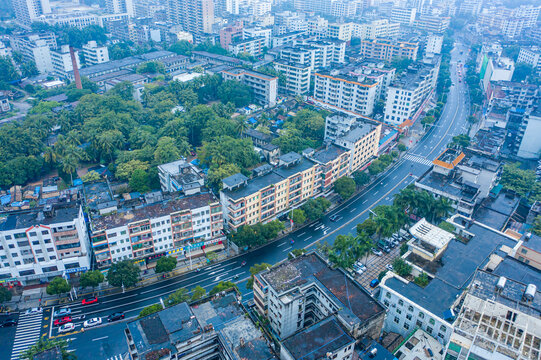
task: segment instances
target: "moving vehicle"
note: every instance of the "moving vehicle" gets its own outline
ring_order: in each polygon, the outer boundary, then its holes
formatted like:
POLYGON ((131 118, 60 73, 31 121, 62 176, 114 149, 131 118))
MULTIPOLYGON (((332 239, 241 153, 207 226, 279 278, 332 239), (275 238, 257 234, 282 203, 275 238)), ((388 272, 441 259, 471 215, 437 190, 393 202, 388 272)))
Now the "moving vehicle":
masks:
POLYGON ((68 308, 61 308, 57 310, 53 313, 53 316, 54 318, 66 316, 71 314, 71 309, 67 307, 68 308))
POLYGON ((86 305, 93 304, 98 302, 98 300, 97 296, 92 297, 86 298, 82 300, 82 305, 86 305))
POLYGON ((241 266, 245 266, 246 265, 246 261, 242 261, 241 264, 241 266))
POLYGON ((58 331, 59 333, 63 333, 71 331, 75 329, 75 324, 71 322, 69 322, 59 327, 58 331))
POLYGON ((100 317, 96 317, 85 321, 84 320, 83 327, 86 328, 92 327, 102 324, 102 320, 100 317))
POLYGON ((118 321, 119 320, 124 319, 125 315, 123 312, 117 312, 108 316, 107 321, 108 319, 108 322, 118 321))
POLYGON ((60 326, 71 322, 72 320, 71 316, 64 316, 64 317, 57 319, 54 320, 54 326, 60 326))
POLYGON ((27 310, 26 310, 24 314, 26 315, 33 314, 42 313, 42 311, 43 311, 41 307, 37 307, 39 308, 31 308, 27 310))
POLYGON ((370 287, 374 288, 375 287, 379 285, 379 283, 380 283, 378 279, 373 279, 370 283, 370 287))
POLYGON ((334 222, 339 220, 343 218, 341 216, 337 214, 334 214, 330 216, 329 219, 330 221, 334 222))
POLYGON ((17 325, 17 321, 13 319, 9 319, 0 323, 0 327, 8 327, 15 326, 17 325))

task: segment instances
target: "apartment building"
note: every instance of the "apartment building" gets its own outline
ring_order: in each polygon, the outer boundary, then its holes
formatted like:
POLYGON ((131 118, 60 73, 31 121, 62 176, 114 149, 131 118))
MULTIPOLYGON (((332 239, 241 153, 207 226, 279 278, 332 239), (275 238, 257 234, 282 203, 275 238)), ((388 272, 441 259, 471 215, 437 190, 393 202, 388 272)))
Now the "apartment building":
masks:
POLYGON ((286 82, 282 91, 295 95, 303 95, 308 93, 310 88, 311 68, 310 64, 302 64, 279 59, 273 62, 274 68, 278 71, 284 74, 286 78, 286 82))
MULTIPOLYGON (((520 126, 514 140, 519 143, 517 154, 520 158, 537 160, 541 151, 541 144, 536 135, 541 133, 541 101, 538 101, 537 107, 526 115, 520 123, 520 126)), ((512 131, 517 130, 511 128, 512 131)))
POLYGON ((290 62, 302 64, 308 64, 313 71, 330 67, 333 64, 340 64, 345 62, 345 53, 346 43, 342 41, 336 41, 327 39, 318 41, 308 40, 296 40, 293 45, 287 46, 280 49, 280 59, 290 62))
POLYGON ((206 34, 212 33, 212 26, 215 20, 214 13, 214 1, 210 0, 167 0, 167 10, 168 20, 175 24, 183 25, 182 26, 184 30, 193 34, 196 41, 201 41, 206 34))
POLYGON ((44 22, 52 26, 56 25, 60 26, 73 27, 80 29, 93 25, 99 25, 101 22, 101 17, 99 14, 84 12, 77 11, 72 13, 53 13, 47 14, 40 16, 39 21, 44 22))
POLYGON ((199 193, 204 185, 204 175, 201 169, 200 169, 193 164, 184 160, 178 160, 173 162, 162 164, 158 166, 158 175, 160 180, 161 190, 164 192, 181 192, 185 195, 191 195, 199 193))
POLYGON ((353 30, 353 23, 329 23, 327 29, 327 37, 347 42, 351 41, 353 30))
POLYGON ((312 35, 317 37, 318 39, 327 37, 327 33, 329 24, 328 20, 319 16, 315 16, 308 19, 308 31, 309 35, 312 35))
POLYGON ((439 15, 434 15, 422 14, 415 20, 413 25, 417 28, 431 33, 436 33, 441 34, 446 31, 449 27, 451 18, 439 15))
POLYGON ((51 12, 49 0, 12 0, 11 2, 16 19, 19 24, 28 26, 40 16, 51 12))
POLYGON ((206 297, 189 305, 185 302, 172 306, 140 319, 130 320, 126 325, 125 334, 130 359, 157 359, 156 355, 161 359, 197 360, 212 359, 235 360, 247 359, 270 360, 276 359, 260 329, 251 321, 247 311, 241 303, 233 289, 210 297, 206 297))
POLYGON ((468 287, 477 269, 486 266, 500 249, 511 248, 517 243, 514 239, 486 225, 461 216, 457 215, 446 221, 455 227, 455 233, 443 236, 443 230, 422 220, 422 225, 416 227, 408 244, 408 251, 403 256, 404 260, 413 266, 412 275, 417 277, 422 271, 429 276, 429 284, 422 287, 389 271, 381 281, 379 300, 388 308, 383 331, 392 331, 407 337, 414 328, 420 328, 446 345, 453 334, 454 321, 463 297, 464 289, 468 287))
POLYGON ((230 44, 237 39, 242 38, 243 31, 243 26, 242 21, 233 25, 224 27, 220 31, 220 46, 225 49, 228 49, 230 44))
POLYGON ((29 285, 51 280, 54 277, 70 273, 84 272, 91 267, 90 262, 91 256, 85 218, 81 205, 68 204, 64 206, 53 206, 49 205, 31 210, 6 213, 0 219, 0 280, 10 285, 29 285))
POLYGON ((241 53, 247 53, 253 56, 257 56, 262 55, 263 49, 267 47, 266 42, 266 38, 262 37, 257 38, 253 38, 239 39, 232 41, 229 45, 229 51, 234 54, 237 55, 241 53))
POLYGON ((91 220, 91 241, 92 247, 98 267, 105 268, 115 262, 127 259, 133 259, 141 262, 158 256, 171 254, 183 258, 203 256, 205 251, 211 251, 223 248, 223 224, 222 207, 217 199, 208 192, 195 195, 183 197, 174 197, 135 208, 122 208, 113 213, 102 215, 91 220))
POLYGON ((243 28, 242 31, 242 39, 246 40, 247 39, 263 38, 264 39, 263 46, 268 48, 271 46, 272 40, 272 29, 268 28, 265 28, 255 27, 253 28, 243 28))
POLYGON ((389 39, 376 39, 372 40, 361 40, 360 55, 368 58, 379 59, 389 61, 396 57, 405 57, 412 60, 416 60, 419 47, 419 43, 414 43, 401 41, 397 41, 389 39))
POLYGON ((433 161, 433 168, 424 174, 415 182, 415 186, 419 188, 427 191, 437 197, 443 197, 448 199, 453 207, 460 214, 467 216, 471 216, 478 205, 489 196, 491 190, 496 184, 500 168, 500 164, 489 159, 481 157, 475 156, 468 158, 462 152, 451 149, 447 149, 433 161))
POLYGON ((399 125, 409 119, 413 119, 431 94, 436 85, 439 69, 440 61, 439 57, 434 57, 431 64, 417 62, 413 64, 399 77, 394 80, 388 87, 384 113, 384 121, 394 125, 399 125))
POLYGON ((526 233, 519 241, 513 250, 511 255, 519 261, 536 269, 541 271, 541 237, 534 233, 526 233))
MULTIPOLYGON (((254 303, 259 314, 269 320, 269 325, 278 339, 284 342, 286 349, 293 349, 289 340, 293 334, 300 334, 311 331, 314 324, 325 324, 326 319, 343 328, 345 333, 355 339, 366 337, 375 339, 380 336, 382 324, 385 316, 385 308, 376 300, 359 284, 341 269, 331 268, 315 251, 291 260, 286 261, 270 269, 258 274, 254 278, 254 303)), ((306 336, 304 341, 310 341, 306 336)))
POLYGON ((223 70, 221 74, 224 80, 233 80, 238 81, 248 86, 253 90, 254 96, 254 100, 265 107, 274 107, 276 103, 278 84, 278 77, 274 76, 270 76, 265 74, 241 68, 233 68, 235 69, 223 70))
POLYGON ((379 144, 382 127, 381 123, 377 125, 361 122, 359 118, 355 125, 352 126, 349 131, 335 140, 334 144, 348 150, 350 154, 349 156, 348 163, 349 174, 350 174, 365 167, 370 161, 378 155, 379 144))
POLYGON ((378 83, 362 76, 352 76, 339 70, 331 70, 333 71, 318 72, 314 73, 314 90, 313 95, 315 99, 339 108, 354 112, 362 115, 369 116, 372 114, 378 91, 378 83))
MULTIPOLYGON (((50 51, 50 55, 52 64, 53 71, 52 73, 56 76, 60 78, 67 78, 69 72, 73 72, 73 65, 70 52, 69 45, 62 45, 59 49, 50 51)), ((79 55, 78 51, 74 51, 75 61, 80 69, 80 62, 79 55)))
POLYGON ((296 153, 293 152, 280 156, 279 165, 275 168, 270 167, 266 172, 250 179, 239 173, 223 179, 223 189, 220 193, 220 201, 223 206, 224 216, 227 226, 233 231, 246 224, 251 225, 261 222, 267 222, 288 211, 292 208, 300 205, 321 192, 319 166, 311 160, 307 159, 296 153))
POLYGON ((537 47, 533 47, 529 48, 521 47, 518 57, 517 62, 518 63, 522 62, 532 66, 532 67, 538 71, 541 71, 541 49, 537 47))
POLYGON ((292 44, 298 39, 303 36, 307 33, 306 30, 297 30, 299 31, 285 32, 279 35, 273 35, 272 40, 271 47, 273 48, 280 47, 286 45, 292 44))
POLYGON ((95 65, 107 62, 109 61, 109 54, 107 46, 98 46, 96 41, 90 41, 82 47, 86 66, 87 65, 95 65))
POLYGON ((55 33, 43 32, 38 33, 34 33, 23 35, 10 36, 10 44, 13 50, 20 52, 25 59, 34 61, 39 72, 43 74, 52 71, 52 64, 50 56, 50 49, 57 49, 57 42, 55 33))
POLYGON ((354 63, 351 68, 355 69, 349 73, 353 75, 361 76, 378 84, 376 98, 380 99, 387 95, 387 89, 395 78, 396 74, 396 69, 390 66, 386 62, 368 59, 354 63))
POLYGON ((390 21, 406 25, 413 25, 418 10, 414 7, 407 7, 409 8, 401 7, 393 7, 391 12, 390 21))
POLYGON ((398 36, 400 31, 400 23, 396 22, 391 22, 387 19, 378 19, 370 22, 364 23, 355 23, 353 26, 353 32, 352 37, 358 38, 362 40, 368 39, 389 38, 394 38, 398 36))
POLYGON ((524 113, 530 113, 534 108, 540 92, 539 90, 539 86, 520 82, 504 81, 492 81, 487 88, 487 96, 489 99, 489 108, 513 108, 524 113))
POLYGON ((425 53, 425 55, 432 55, 437 54, 437 55, 441 54, 441 51, 443 43, 443 36, 435 35, 429 35, 426 40, 425 53))
POLYGON ((541 293, 533 283, 527 283, 502 275, 486 271, 477 271, 467 292, 447 348, 445 358, 450 359, 475 358, 532 360, 537 359, 541 356, 540 342, 541 336, 541 330, 539 324, 541 313, 541 293))

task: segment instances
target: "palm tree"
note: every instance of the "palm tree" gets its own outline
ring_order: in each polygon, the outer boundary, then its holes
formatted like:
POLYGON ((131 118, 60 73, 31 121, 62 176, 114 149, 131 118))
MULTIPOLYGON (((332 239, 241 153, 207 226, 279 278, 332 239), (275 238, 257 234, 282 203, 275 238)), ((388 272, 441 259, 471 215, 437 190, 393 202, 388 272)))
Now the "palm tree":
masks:
POLYGON ((56 163, 57 159, 57 154, 53 148, 48 146, 49 147, 46 147, 43 153, 43 157, 45 162, 46 163, 50 166, 52 166, 56 163))
POLYGON ((63 158, 62 163, 62 169, 65 173, 69 173, 70 175, 70 180, 71 180, 70 184, 73 184, 73 173, 76 172, 79 162, 77 158, 71 155, 63 158))
POLYGON ((236 126, 235 126, 237 134, 240 136, 238 137, 242 137, 242 134, 248 129, 248 125, 244 116, 238 116, 236 119, 236 126))
POLYGON ((433 210, 431 214, 431 220, 433 221, 448 217, 450 213, 451 213, 453 209, 451 204, 449 200, 447 198, 441 197, 439 199, 434 202, 433 210))

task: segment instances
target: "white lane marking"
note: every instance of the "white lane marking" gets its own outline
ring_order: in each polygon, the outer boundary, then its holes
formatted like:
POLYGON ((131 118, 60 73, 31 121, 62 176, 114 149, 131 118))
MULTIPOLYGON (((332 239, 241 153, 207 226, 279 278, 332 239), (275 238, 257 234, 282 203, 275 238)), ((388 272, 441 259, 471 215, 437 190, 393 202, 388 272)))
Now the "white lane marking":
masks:
POLYGON ((298 235, 299 237, 304 235, 307 233, 305 232, 302 233, 298 235))
POLYGON ((352 213, 358 209, 356 208, 352 208, 350 211, 350 213, 352 213))
POLYGON ((311 239, 313 236, 311 236, 307 237, 307 238, 302 241, 305 241, 311 239))
POLYGON ((92 339, 92 341, 97 341, 105 339, 106 339, 110 336, 105 336, 103 337, 92 339))
POLYGON ((364 204, 369 200, 366 199, 361 203, 364 204))
POLYGON ((286 242, 282 243, 276 246, 279 247, 280 247, 286 244, 286 242))
POLYGON ((293 249, 291 248, 293 247, 287 247, 289 248, 285 248, 285 249, 281 251, 283 252, 287 252, 293 249))
POLYGON ((379 192, 379 190, 375 192, 374 195, 377 195, 379 192))

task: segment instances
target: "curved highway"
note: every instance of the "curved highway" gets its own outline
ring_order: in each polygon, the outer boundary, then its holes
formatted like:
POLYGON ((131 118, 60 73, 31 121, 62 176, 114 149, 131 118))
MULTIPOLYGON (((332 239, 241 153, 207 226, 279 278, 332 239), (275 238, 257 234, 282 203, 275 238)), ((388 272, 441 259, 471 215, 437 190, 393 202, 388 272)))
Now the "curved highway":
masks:
MULTIPOLYGON (((322 220, 293 232, 283 239, 266 245, 256 250, 207 267, 198 272, 190 272, 174 278, 165 279, 148 286, 129 290, 124 293, 105 296, 101 298, 99 303, 85 306, 79 304, 71 305, 74 317, 85 315, 86 319, 97 316, 105 318, 116 311, 123 311, 127 318, 138 315, 142 308, 160 301, 179 288, 183 287, 189 289, 199 285, 210 291, 218 282, 228 280, 237 281, 246 301, 253 295, 245 286, 250 266, 263 262, 274 264, 285 259, 290 251, 296 248, 311 248, 321 241, 327 241, 330 245, 338 234, 355 233, 357 224, 365 220, 373 207, 392 202, 393 195, 412 182, 429 168, 431 163, 444 149, 453 136, 463 133, 467 130, 466 118, 469 114, 469 102, 464 84, 458 81, 457 66, 458 60, 464 63, 468 49, 458 42, 452 52, 451 71, 452 84, 441 118, 413 148, 362 192, 333 210, 322 220), (331 214, 339 214, 339 220, 333 222, 328 219, 331 214), (246 261, 246 266, 241 266, 242 261, 246 261)), ((75 320, 76 332, 66 335, 71 341, 70 346, 80 359, 93 358, 110 358, 125 351, 125 343, 122 322, 81 332, 83 319, 75 320)), ((51 330, 50 308, 45 310, 42 325, 42 334, 58 335, 56 329, 51 330)), ((10 357, 0 356, 1 359, 10 357)))

